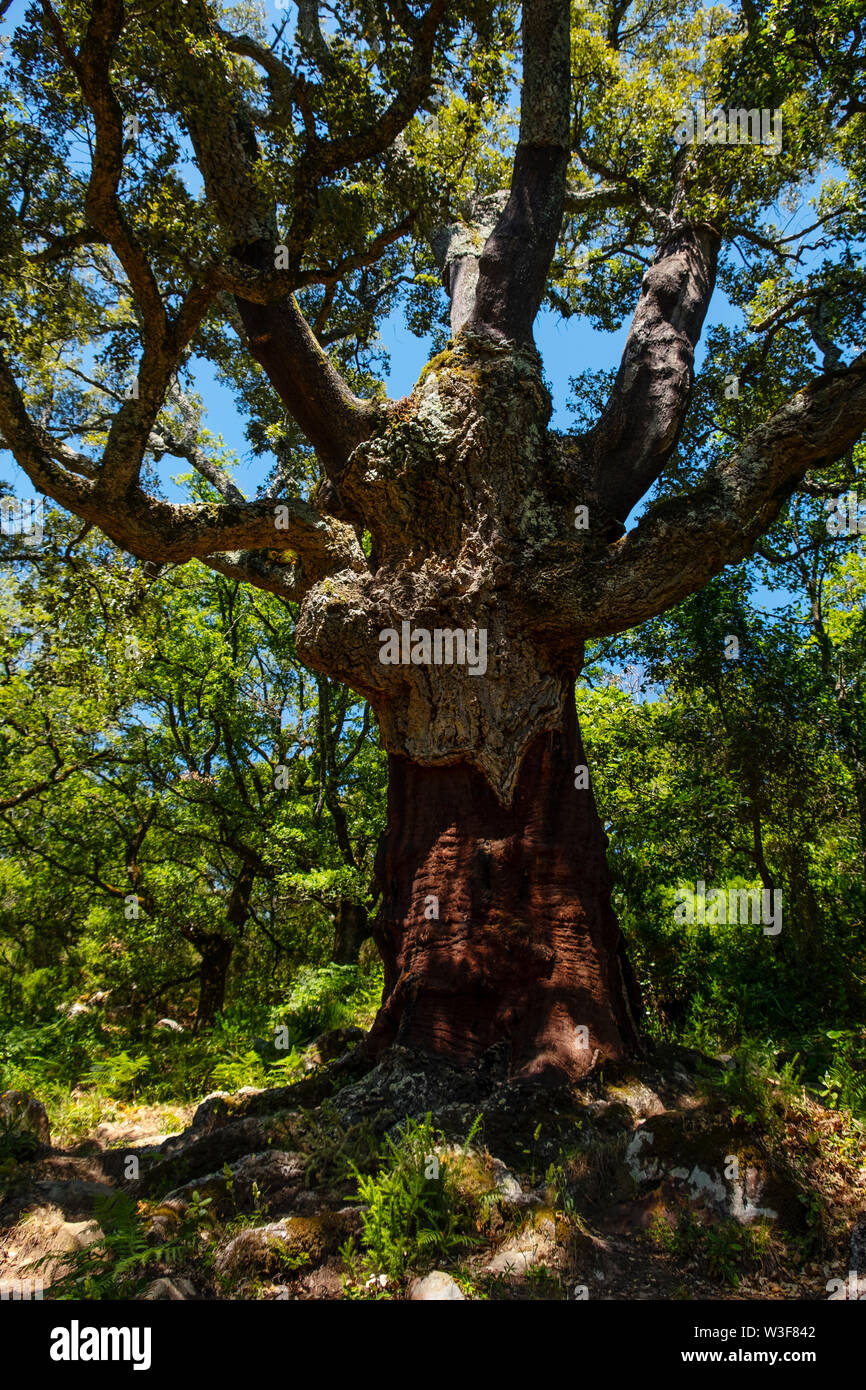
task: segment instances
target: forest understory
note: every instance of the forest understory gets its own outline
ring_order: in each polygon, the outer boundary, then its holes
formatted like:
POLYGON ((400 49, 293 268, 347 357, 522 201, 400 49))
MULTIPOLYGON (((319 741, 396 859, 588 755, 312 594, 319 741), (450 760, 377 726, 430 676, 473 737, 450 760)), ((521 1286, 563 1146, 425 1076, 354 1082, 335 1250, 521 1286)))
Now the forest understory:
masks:
POLYGON ((96 1097, 80 1090, 49 1145, 42 1108, 33 1102, 7 1130, 0 1179, 0 1282, 39 1280, 43 1298, 177 1300, 278 1299, 659 1300, 838 1299, 861 1295, 857 1274, 866 1275, 866 1180, 862 1125, 848 1112, 827 1108, 784 1067, 771 1071, 751 1051, 711 1058, 678 1046, 658 1047, 642 1063, 598 1067, 582 1086, 541 1087, 508 1081, 501 1048, 467 1070, 395 1049, 375 1067, 362 1054, 356 1029, 333 1029, 304 1054, 310 1073, 289 1087, 216 1093, 197 1106, 100 1101, 102 1116, 85 1134, 72 1135, 96 1097))

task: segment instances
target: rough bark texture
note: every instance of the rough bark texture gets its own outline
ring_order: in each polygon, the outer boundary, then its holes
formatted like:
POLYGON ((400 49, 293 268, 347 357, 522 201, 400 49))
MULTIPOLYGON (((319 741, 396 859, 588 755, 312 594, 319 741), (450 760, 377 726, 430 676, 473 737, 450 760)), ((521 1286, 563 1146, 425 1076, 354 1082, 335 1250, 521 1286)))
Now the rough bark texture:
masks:
POLYGON ((564 670, 578 668, 582 655, 580 640, 536 638, 537 616, 524 609, 521 597, 535 545, 573 535, 573 482, 556 440, 546 431, 551 407, 534 350, 517 348, 464 332, 452 347, 428 366, 412 396, 393 411, 389 426, 355 451, 340 481, 341 496, 368 518, 374 558, 367 573, 348 569, 314 586, 303 601, 296 635, 299 654, 313 666, 351 684, 371 698, 387 749, 428 765, 466 760, 485 773, 502 802, 510 800, 522 755, 537 733, 561 721, 564 670), (404 621, 414 628, 485 632, 488 669, 473 676, 469 664, 383 664, 381 632, 401 629, 404 621))
POLYGON ((685 225, 666 240, 646 274, 610 399, 586 444, 602 505, 621 522, 654 481, 674 449, 692 389, 694 354, 715 284, 719 237, 711 227, 685 225))
POLYGON ((574 770, 583 760, 570 681, 563 701, 564 717, 558 728, 536 736, 523 760, 510 807, 503 806, 482 774, 464 762, 442 768, 424 767, 396 755, 390 760, 389 827, 379 855, 383 902, 374 932, 386 966, 385 997, 370 1040, 374 1052, 393 1042, 468 1063, 502 1040, 510 1042, 513 1074, 546 1079, 577 1078, 589 1072, 597 1057, 620 1058, 639 1049, 636 994, 625 966, 622 937, 610 904, 611 878, 605 858, 606 841, 589 787, 576 789, 574 770))
POLYGON ((474 308, 469 321, 476 331, 516 342, 531 341, 533 324, 542 300, 550 264, 562 224, 570 149, 570 0, 537 0, 522 7, 523 89, 519 135, 513 166, 509 197, 481 255, 474 308))
POLYGON ((234 949, 234 942, 229 938, 210 936, 204 940, 200 939, 197 945, 202 957, 199 969, 199 996, 195 1024, 195 1031, 211 1026, 224 1006, 228 972, 234 949))

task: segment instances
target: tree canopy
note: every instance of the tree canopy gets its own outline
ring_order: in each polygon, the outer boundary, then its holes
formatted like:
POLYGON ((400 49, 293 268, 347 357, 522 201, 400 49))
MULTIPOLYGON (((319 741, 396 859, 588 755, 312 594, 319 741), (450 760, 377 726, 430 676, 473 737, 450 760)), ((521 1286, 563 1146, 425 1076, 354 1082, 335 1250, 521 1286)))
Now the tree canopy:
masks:
POLYGON ((558 540, 533 556, 537 606, 591 636, 642 620, 747 552, 803 473, 846 451, 864 424, 862 360, 848 361, 862 329, 862 273, 854 248, 862 234, 861 46, 853 6, 764 3, 734 9, 669 3, 574 5, 548 0, 516 4, 363 4, 299 7, 296 27, 249 7, 157 2, 127 11, 118 0, 93 6, 34 4, 5 47, 1 434, 37 487, 141 558, 163 565, 196 556, 221 571, 297 598, 328 573, 361 571, 366 561, 353 526, 372 522, 344 478, 349 453, 394 416, 376 376, 377 325, 399 305, 417 330, 444 338, 461 327, 526 339, 540 303, 612 329, 635 311, 621 367, 609 391, 587 391, 569 486, 577 502, 595 499, 617 534, 632 507, 661 475, 673 497, 614 549, 558 540), (700 475, 674 451, 690 404, 693 352, 716 284, 738 312, 739 329, 711 333, 720 375, 762 373, 733 434, 704 437, 700 475), (251 442, 274 466, 262 496, 245 500, 199 421, 194 362, 207 357, 235 388, 251 442), (696 105, 779 110, 782 147, 677 143, 677 122, 696 105), (190 461, 209 489, 181 507, 161 496, 158 466, 167 455, 190 461))

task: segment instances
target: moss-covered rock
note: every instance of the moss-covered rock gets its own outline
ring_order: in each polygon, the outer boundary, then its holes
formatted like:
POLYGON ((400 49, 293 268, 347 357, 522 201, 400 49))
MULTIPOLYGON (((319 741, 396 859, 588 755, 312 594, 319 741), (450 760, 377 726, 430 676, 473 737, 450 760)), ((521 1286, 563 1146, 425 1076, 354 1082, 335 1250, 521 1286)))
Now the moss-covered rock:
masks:
POLYGON ((214 1215, 227 1216, 239 1211, 250 1212, 265 1204, 272 1210, 285 1209, 302 1187, 306 1164, 303 1154, 275 1150, 248 1155, 221 1170, 197 1177, 166 1194, 157 1210, 171 1210, 183 1213, 196 1197, 200 1199, 208 1198, 214 1215))
POLYGON ((218 1274, 234 1278, 271 1275, 278 1272, 319 1266, 352 1236, 359 1232, 361 1224, 359 1213, 349 1208, 337 1211, 324 1211, 313 1216, 288 1217, 281 1221, 244 1230, 234 1236, 216 1252, 214 1264, 218 1274))

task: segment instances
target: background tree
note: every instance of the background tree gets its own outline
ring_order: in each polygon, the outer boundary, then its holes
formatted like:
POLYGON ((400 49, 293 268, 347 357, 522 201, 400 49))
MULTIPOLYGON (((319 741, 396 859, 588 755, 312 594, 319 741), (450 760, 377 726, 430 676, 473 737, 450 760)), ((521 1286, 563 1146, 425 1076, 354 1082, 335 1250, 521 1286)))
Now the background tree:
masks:
POLYGON ((253 992, 271 975, 331 956, 343 964, 356 962, 363 939, 381 809, 381 758, 369 744, 369 712, 306 674, 294 656, 287 603, 203 569, 152 581, 104 542, 62 543, 77 537, 55 516, 51 543, 37 551, 21 545, 4 571, 3 674, 0 691, 6 713, 0 775, 0 850, 6 903, 0 935, 14 945, 5 963, 18 974, 67 960, 53 979, 53 998, 71 983, 111 991, 113 1008, 138 1014, 169 1005, 184 1015, 190 990, 195 989, 195 1028, 210 1025, 224 1006, 233 959, 253 992), (322 934, 333 916, 335 943, 322 934))

